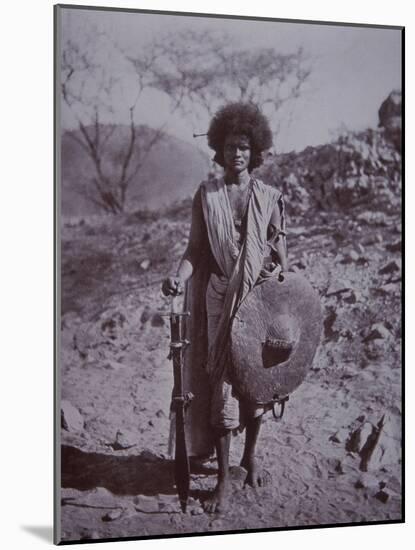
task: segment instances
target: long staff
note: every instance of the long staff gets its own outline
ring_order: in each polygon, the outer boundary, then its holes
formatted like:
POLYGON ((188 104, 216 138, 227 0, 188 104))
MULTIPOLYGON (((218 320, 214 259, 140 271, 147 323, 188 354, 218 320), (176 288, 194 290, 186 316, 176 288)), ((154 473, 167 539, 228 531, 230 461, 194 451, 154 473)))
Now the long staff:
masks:
POLYGON ((175 481, 182 511, 186 513, 187 502, 189 494, 190 480, 190 470, 185 437, 185 412, 193 396, 190 392, 185 393, 183 389, 183 354, 185 347, 190 343, 183 338, 183 317, 189 313, 178 312, 177 303, 177 297, 173 297, 171 304, 170 322, 171 332, 170 357, 173 362, 174 385, 172 397, 172 408, 175 412, 176 434, 175 457, 175 481))

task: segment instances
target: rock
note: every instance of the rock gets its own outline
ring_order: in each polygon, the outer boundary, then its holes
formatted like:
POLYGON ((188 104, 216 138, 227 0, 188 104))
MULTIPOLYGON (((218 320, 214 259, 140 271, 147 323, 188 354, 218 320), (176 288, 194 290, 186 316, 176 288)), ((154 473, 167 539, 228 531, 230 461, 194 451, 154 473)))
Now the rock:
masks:
POLYGON ((369 441, 367 449, 362 449, 362 457, 366 470, 377 470, 391 464, 399 464, 401 460, 401 444, 399 439, 397 439, 396 434, 391 425, 389 418, 383 416, 376 426, 376 430, 371 441, 369 441))
POLYGON ((330 436, 329 440, 335 443, 345 443, 347 440, 349 435, 349 431, 345 428, 340 428, 336 433, 331 436, 330 436))
POLYGON ((327 470, 330 477, 336 476, 339 475, 344 474, 343 466, 342 461, 336 458, 332 457, 330 457, 327 461, 327 470))
POLYGON ((103 341, 101 335, 99 334, 96 326, 92 324, 81 324, 77 329, 73 337, 73 347, 77 350, 79 354, 82 359, 86 359, 90 353, 92 348, 96 347, 103 341))
POLYGON ((389 496, 388 492, 382 489, 382 490, 379 491, 374 495, 376 499, 385 504, 389 500, 389 496))
POLYGON ((381 105, 378 112, 379 118, 379 126, 383 128, 385 133, 385 137, 392 143, 397 151, 401 152, 402 126, 402 95, 400 90, 393 90, 381 105))
POLYGON ((378 491, 378 490, 383 488, 375 475, 370 473, 364 472, 355 483, 355 488, 364 488, 368 489, 372 491, 378 491))
MULTIPOLYGON (((387 225, 386 218, 385 214, 383 212, 375 211, 365 211, 357 216, 357 221, 365 223, 369 225, 376 225, 383 226, 387 225)), ((380 234, 375 237, 382 240, 378 241, 379 242, 384 241, 380 234)))
POLYGON ((400 284, 390 282, 378 288, 373 288, 373 289, 376 293, 381 295, 386 296, 390 294, 394 294, 399 293, 401 289, 400 284))
POLYGON ((122 516, 123 512, 123 509, 119 508, 118 509, 112 510, 106 514, 102 517, 102 521, 108 522, 110 521, 114 521, 118 519, 122 516))
POLYGON ((107 489, 103 487, 97 487, 92 490, 85 492, 84 491, 80 494, 78 499, 78 503, 87 506, 98 506, 108 508, 119 509, 119 504, 118 497, 116 496, 107 489))
POLYGON ((296 271, 303 270, 306 268, 306 263, 301 259, 299 260, 294 262, 291 266, 293 268, 297 268, 296 271))
POLYGON ((392 243, 387 244, 386 247, 387 250, 393 252, 401 252, 402 250, 402 241, 400 238, 392 243))
POLYGON ((154 513, 159 511, 159 502, 157 498, 143 495, 139 495, 134 497, 133 501, 135 509, 140 512, 147 513, 154 513))
POLYGON ((381 339, 388 339, 391 335, 390 331, 381 323, 374 323, 370 328, 367 334, 364 338, 363 340, 364 342, 368 342, 372 340, 381 339))
POLYGON ((349 432, 349 436, 346 442, 346 448, 349 452, 360 453, 372 431, 372 424, 364 420, 359 423, 357 427, 349 432))
POLYGON ((65 400, 61 400, 61 427, 70 432, 81 432, 84 428, 84 421, 82 416, 78 409, 72 405, 69 401, 65 400))
POLYGON ((187 506, 187 510, 190 511, 191 515, 200 515, 204 513, 204 511, 202 505, 200 501, 190 497, 188 500, 187 506))
POLYGON ((360 479, 355 482, 354 486, 356 489, 360 489, 365 488, 365 486, 361 480, 360 479))
POLYGON ((334 329, 337 318, 337 314, 335 308, 329 307, 323 323, 324 325, 324 334, 327 339, 336 339, 338 335, 338 331, 334 329))
POLYGON ((165 325, 165 321, 161 314, 157 313, 154 313, 151 320, 151 325, 154 327, 161 327, 165 325))
POLYGON ((362 301, 362 296, 360 292, 354 289, 352 289, 348 291, 343 295, 343 299, 346 303, 353 304, 357 303, 362 301))
POLYGON ((126 323, 126 318, 124 314, 120 312, 115 312, 110 315, 110 317, 107 313, 101 323, 101 332, 104 337, 111 340, 115 340, 120 337, 120 333, 124 327, 126 323))
POLYGON ((91 531, 89 530, 83 529, 81 533, 79 538, 84 541, 89 540, 95 540, 100 539, 102 538, 96 530, 91 531))
POLYGON ((361 439, 360 435, 362 427, 366 420, 366 417, 363 415, 361 415, 348 426, 349 434, 346 443, 345 447, 348 452, 358 453, 361 446, 361 439))
POLYGON ((353 423, 349 438, 346 443, 346 448, 349 452, 358 453, 360 460, 359 469, 364 472, 371 470, 376 470, 385 465, 391 463, 398 463, 400 459, 399 451, 396 445, 396 440, 392 439, 384 428, 389 423, 385 418, 384 414, 377 424, 367 421, 364 417, 360 417, 353 423))
POLYGON ((377 424, 372 425, 372 431, 363 446, 359 454, 361 458, 360 469, 363 471, 376 470, 389 464, 396 464, 400 462, 400 443, 392 436, 393 432, 389 420, 384 414, 377 424))
POLYGON ((119 371, 126 368, 126 367, 127 366, 120 362, 112 360, 106 360, 103 366, 106 369, 110 370, 119 371))
POLYGON ((115 442, 109 445, 115 450, 119 450, 128 449, 136 445, 136 443, 132 441, 131 437, 133 437, 129 434, 127 434, 119 430, 118 430, 116 434, 115 442))
POLYGON ((342 279, 337 279, 331 283, 328 290, 327 291, 326 296, 330 296, 340 294, 348 291, 352 289, 352 285, 351 285, 350 281, 349 281, 342 279))
POLYGON ((151 318, 151 310, 149 306, 147 304, 144 309, 141 315, 140 320, 141 323, 144 324, 151 318))
POLYGON ((160 512, 169 513, 180 513, 180 504, 177 495, 169 495, 159 494, 158 496, 159 504, 159 508, 160 512))
POLYGON ((370 235, 368 236, 362 240, 362 243, 365 245, 370 245, 379 244, 383 242, 383 238, 381 234, 379 233, 380 234, 370 235))
POLYGON ((199 507, 191 508, 190 511, 191 515, 199 515, 204 514, 204 510, 202 506, 200 505, 199 507))
POLYGON ((392 260, 387 264, 382 267, 379 271, 379 274, 390 274, 401 271, 401 261, 399 260, 392 260))
POLYGON ((378 112, 379 120, 379 126, 386 128, 399 124, 395 119, 396 117, 401 118, 402 112, 402 94, 400 90, 393 90, 388 96, 382 103, 380 107, 378 112))
POLYGON ((139 265, 142 270, 148 270, 149 268, 151 263, 149 259, 144 259, 139 265))
POLYGON ((350 250, 344 255, 343 259, 343 263, 350 263, 357 262, 359 259, 359 254, 354 250, 350 250))
MULTIPOLYGON (((367 358, 371 361, 377 361, 383 357, 384 357, 387 352, 388 345, 388 341, 384 339, 375 339, 367 342, 365 347, 364 352, 367 358)), ((376 379, 375 375, 371 380, 376 379)), ((376 373, 372 373, 372 376, 376 373)))
POLYGON ((359 455, 367 442, 373 431, 373 425, 369 422, 365 422, 362 427, 360 431, 360 445, 358 451, 359 455))

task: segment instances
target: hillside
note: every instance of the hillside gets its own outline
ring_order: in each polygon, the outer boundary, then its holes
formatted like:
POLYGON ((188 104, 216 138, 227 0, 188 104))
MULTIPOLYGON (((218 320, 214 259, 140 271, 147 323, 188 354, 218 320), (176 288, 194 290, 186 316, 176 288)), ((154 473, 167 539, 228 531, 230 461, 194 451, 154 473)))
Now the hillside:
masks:
MULTIPOLYGON (((127 211, 150 208, 157 209, 177 200, 193 194, 196 186, 205 176, 208 170, 210 161, 199 149, 175 137, 164 134, 161 140, 155 144, 146 157, 142 167, 130 185, 126 208, 127 211)), ((100 213, 99 209, 90 201, 84 198, 82 191, 86 188, 93 189, 94 166, 89 156, 69 132, 63 132, 61 153, 62 195, 62 213, 64 217, 86 215, 100 213)), ((118 175, 122 161, 121 153, 127 149, 129 127, 119 125, 114 131, 104 148, 103 158, 104 170, 109 177, 118 175)), ((154 136, 154 130, 140 125, 138 132, 138 139, 131 165, 135 166, 140 148, 145 146, 154 136)), ((101 132, 104 136, 108 128, 102 124, 101 132)), ((74 133, 75 138, 80 138, 80 131, 74 133)))

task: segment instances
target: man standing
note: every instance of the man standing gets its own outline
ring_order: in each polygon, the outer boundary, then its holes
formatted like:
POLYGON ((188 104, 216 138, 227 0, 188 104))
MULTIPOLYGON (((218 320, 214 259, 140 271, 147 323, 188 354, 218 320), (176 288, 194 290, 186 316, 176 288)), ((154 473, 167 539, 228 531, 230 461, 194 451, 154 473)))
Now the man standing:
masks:
POLYGON ((162 290, 165 295, 175 295, 182 292, 185 284, 193 280, 189 298, 200 306, 193 312, 191 340, 200 346, 200 336, 195 325, 205 322, 207 344, 204 360, 210 388, 209 426, 212 431, 218 460, 218 483, 212 495, 204 504, 207 512, 221 511, 225 508, 230 487, 229 474, 229 451, 232 432, 246 428, 245 446, 241 464, 247 471, 246 483, 259 487, 265 482, 254 455, 263 413, 273 405, 245 403, 235 392, 229 377, 228 367, 230 359, 229 339, 232 320, 239 306, 258 281, 287 269, 285 238, 284 203, 280 192, 251 176, 251 171, 262 163, 262 153, 272 145, 272 136, 267 120, 253 103, 231 103, 220 109, 211 122, 208 133, 209 146, 216 152, 214 159, 224 170, 224 176, 201 184, 193 200, 191 227, 188 246, 178 267, 177 274, 164 280, 162 290))

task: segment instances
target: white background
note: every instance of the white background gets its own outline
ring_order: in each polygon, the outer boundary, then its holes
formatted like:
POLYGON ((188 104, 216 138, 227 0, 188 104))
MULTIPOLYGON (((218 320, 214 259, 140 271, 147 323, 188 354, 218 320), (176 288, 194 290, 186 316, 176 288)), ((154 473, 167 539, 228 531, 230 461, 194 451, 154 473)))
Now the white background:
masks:
MULTIPOLYGON (((1 238, 0 364, 1 372, 0 545, 7 550, 51 545, 53 490, 53 425, 52 419, 53 371, 53 201, 53 110, 53 44, 52 40, 53 4, 52 0, 10 1, 1 6, 0 88, 1 192, 0 234, 1 238)), ((413 121, 413 74, 408 67, 414 65, 413 38, 414 27, 409 2, 404 0, 348 0, 337 2, 294 0, 282 3, 259 0, 248 2, 212 1, 127 1, 123 0, 88 2, 78 0, 78 4, 185 11, 381 24, 405 25, 407 45, 407 138, 407 205, 413 206, 411 128, 413 121)), ((106 548, 185 549, 197 544, 201 548, 234 548, 244 545, 317 549, 365 548, 369 545, 377 550, 410 547, 410 535, 415 538, 413 495, 414 434, 415 430, 412 364, 408 358, 406 365, 407 423, 407 525, 392 525, 314 530, 166 540, 106 543, 106 548)), ((411 327, 414 296, 411 283, 414 273, 414 263, 411 242, 415 222, 407 219, 407 357, 414 358, 411 327)))

